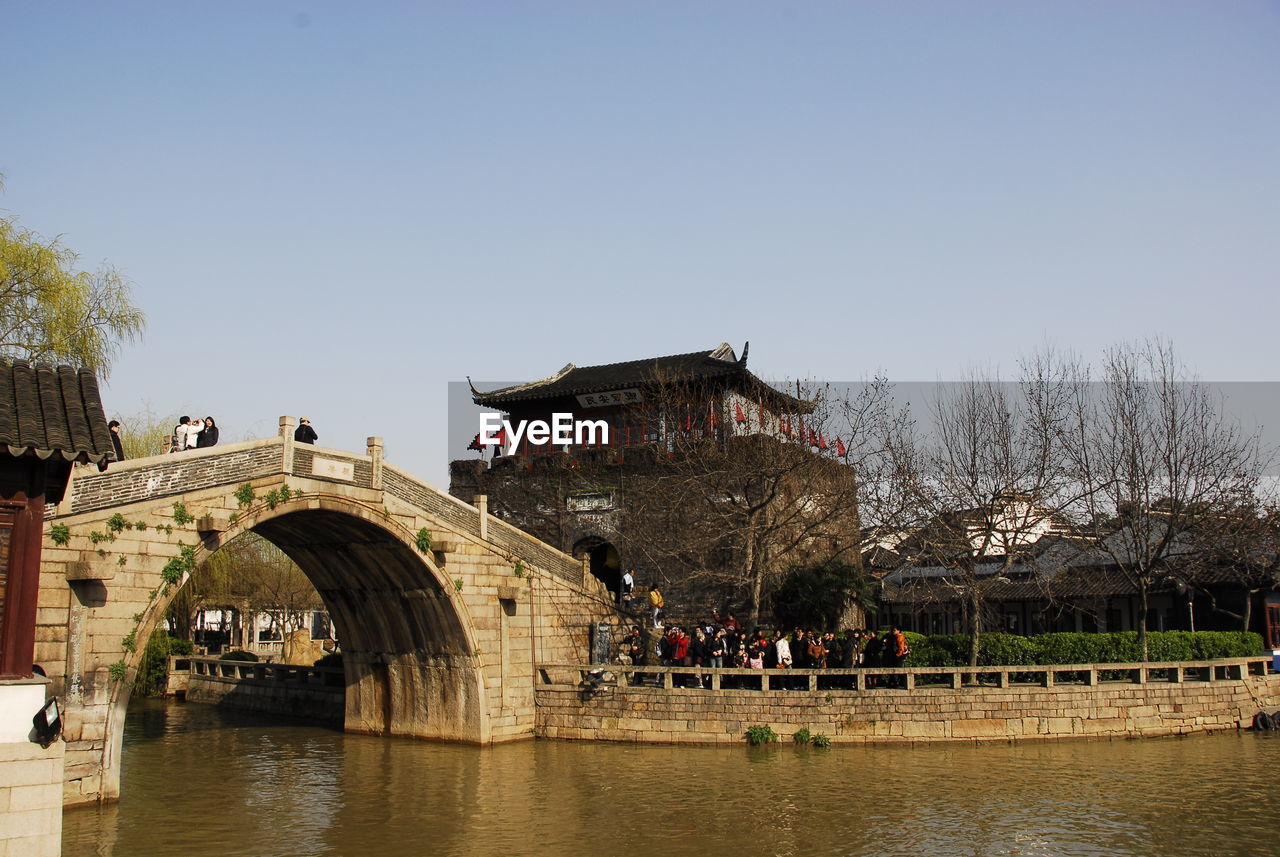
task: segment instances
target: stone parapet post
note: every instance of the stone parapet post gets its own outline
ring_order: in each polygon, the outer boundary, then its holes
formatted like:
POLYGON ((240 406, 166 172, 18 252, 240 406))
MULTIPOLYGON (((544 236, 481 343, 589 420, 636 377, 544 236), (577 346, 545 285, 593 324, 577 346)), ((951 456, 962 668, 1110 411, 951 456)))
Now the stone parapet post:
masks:
POLYGON ((372 480, 371 487, 376 490, 381 490, 383 486, 383 437, 368 437, 366 443, 366 454, 371 458, 372 466, 372 480))
POLYGON ((283 441, 282 452, 282 473, 291 475, 293 470, 294 434, 296 427, 296 421, 294 417, 282 415, 279 419, 279 434, 283 441))
POLYGON ((479 512, 479 538, 483 541, 488 541, 488 499, 487 495, 482 494, 474 496, 474 504, 479 512))

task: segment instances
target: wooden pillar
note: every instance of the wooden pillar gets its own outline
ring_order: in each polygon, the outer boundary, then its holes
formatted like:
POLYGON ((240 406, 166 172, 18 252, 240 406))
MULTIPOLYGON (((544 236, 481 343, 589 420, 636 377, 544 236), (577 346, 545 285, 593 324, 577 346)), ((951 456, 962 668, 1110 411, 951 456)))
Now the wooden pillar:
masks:
POLYGON ((16 467, 4 474, 0 499, 0 528, 9 530, 2 535, 0 553, 5 569, 3 613, 0 619, 0 677, 32 677, 39 584, 44 504, 45 464, 34 459, 15 460, 16 467))

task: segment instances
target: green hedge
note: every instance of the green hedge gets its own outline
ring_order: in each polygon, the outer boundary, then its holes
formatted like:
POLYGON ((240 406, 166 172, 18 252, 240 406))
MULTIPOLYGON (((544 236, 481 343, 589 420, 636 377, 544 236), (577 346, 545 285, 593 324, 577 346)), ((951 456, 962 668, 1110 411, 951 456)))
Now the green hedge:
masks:
MULTIPOLYGON (((979 666, 1011 666, 1141 662, 1137 631, 1111 633, 1051 633, 1028 637, 993 633, 980 636, 979 666)), ((1216 658, 1251 657, 1263 654, 1263 641, 1259 634, 1251 632, 1173 631, 1148 633, 1149 661, 1190 661, 1216 658)), ((908 633, 907 638, 911 652, 905 665, 915 667, 968 666, 969 639, 968 635, 949 635, 925 636, 908 633)))

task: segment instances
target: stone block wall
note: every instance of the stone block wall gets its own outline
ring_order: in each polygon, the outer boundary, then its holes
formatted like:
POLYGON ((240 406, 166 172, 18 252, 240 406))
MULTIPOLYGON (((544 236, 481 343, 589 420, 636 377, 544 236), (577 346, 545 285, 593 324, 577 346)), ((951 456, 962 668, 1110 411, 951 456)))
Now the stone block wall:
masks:
POLYGON ((0 857, 59 857, 61 849, 63 800, 63 770, 65 745, 59 740, 46 749, 32 742, 0 743, 0 857))
POLYGON ((786 691, 674 689, 618 686, 587 693, 570 684, 544 685, 537 689, 538 735, 555 738, 660 743, 730 744, 744 742, 747 727, 767 724, 785 740, 800 728, 827 735, 834 744, 1045 739, 1068 737, 1133 737, 1219 731, 1247 726, 1258 709, 1280 707, 1280 676, 1274 673, 1240 680, 1141 684, 1107 682, 1092 686, 1023 686, 964 688, 875 689, 860 691, 786 691))

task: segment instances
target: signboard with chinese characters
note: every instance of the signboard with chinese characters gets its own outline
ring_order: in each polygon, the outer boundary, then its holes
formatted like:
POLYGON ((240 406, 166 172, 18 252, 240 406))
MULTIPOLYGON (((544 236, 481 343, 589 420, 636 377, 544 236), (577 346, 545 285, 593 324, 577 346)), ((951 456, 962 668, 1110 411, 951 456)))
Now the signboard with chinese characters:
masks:
POLYGON ((584 408, 604 407, 639 403, 643 401, 643 396, 640 390, 635 388, 576 395, 579 404, 584 408))
POLYGON ((312 462, 312 474, 317 477, 347 481, 354 481, 354 466, 351 462, 315 457, 312 462))

